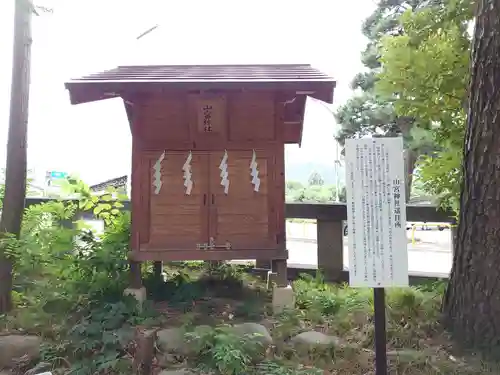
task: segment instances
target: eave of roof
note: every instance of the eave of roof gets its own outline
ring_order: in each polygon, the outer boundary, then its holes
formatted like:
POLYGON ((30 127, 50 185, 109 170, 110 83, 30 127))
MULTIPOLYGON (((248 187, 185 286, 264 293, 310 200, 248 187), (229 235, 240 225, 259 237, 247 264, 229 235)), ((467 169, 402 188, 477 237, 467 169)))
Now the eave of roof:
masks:
POLYGON ((196 65, 150 66, 125 66, 71 80, 64 85, 70 92, 71 104, 76 104, 123 96, 135 92, 157 92, 177 90, 214 90, 221 89, 291 91, 310 96, 328 103, 333 102, 333 93, 336 83, 334 79, 309 65, 301 64, 289 64, 285 65, 196 65))

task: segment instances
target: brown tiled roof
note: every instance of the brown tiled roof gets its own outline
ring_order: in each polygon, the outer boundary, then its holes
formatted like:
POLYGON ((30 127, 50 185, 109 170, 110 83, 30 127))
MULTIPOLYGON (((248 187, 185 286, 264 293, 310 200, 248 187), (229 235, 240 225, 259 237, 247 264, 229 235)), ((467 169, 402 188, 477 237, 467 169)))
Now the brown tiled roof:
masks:
POLYGON ((231 82, 248 81, 262 81, 266 82, 283 81, 325 81, 332 82, 334 79, 307 64, 287 64, 285 65, 183 65, 161 66, 120 66, 116 68, 82 77, 72 81, 142 81, 149 82, 154 81, 175 82, 227 81, 231 82))
POLYGON ((335 86, 335 82, 333 78, 306 64, 282 64, 278 65, 180 65, 162 66, 158 65, 148 66, 122 66, 106 71, 85 76, 66 83, 66 88, 70 90, 73 103, 90 101, 119 96, 119 92, 128 91, 149 91, 153 86, 172 89, 191 89, 195 90, 239 88, 244 89, 264 89, 321 92, 319 99, 329 102, 333 99, 333 90, 335 86), (82 89, 95 92, 88 98, 80 98, 82 89), (101 97, 96 97, 96 90, 102 93, 101 97))

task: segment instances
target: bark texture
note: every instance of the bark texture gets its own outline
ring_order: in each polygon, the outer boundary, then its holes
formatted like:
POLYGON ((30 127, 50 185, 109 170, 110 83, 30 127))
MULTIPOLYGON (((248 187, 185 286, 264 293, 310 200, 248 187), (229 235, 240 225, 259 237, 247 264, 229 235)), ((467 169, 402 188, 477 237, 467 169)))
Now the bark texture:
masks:
MULTIPOLYGON (((410 200, 411 196, 411 191, 413 180, 413 174, 419 155, 417 150, 410 148, 406 148, 404 152, 405 180, 405 197, 407 204, 410 200)), ((397 118, 397 122, 399 131, 405 140, 411 139, 411 133, 414 123, 413 119, 405 116, 397 118)), ((392 136, 397 136, 397 134, 392 134, 392 136)))
POLYGON ((471 75, 468 106, 468 121, 464 149, 463 171, 464 175, 461 197, 460 217, 455 244, 453 264, 448 289, 444 300, 443 311, 447 327, 462 344, 480 349, 487 353, 496 357, 500 352, 500 280, 499 272, 500 262, 500 0, 479 0, 477 4, 477 13, 471 63, 471 75))
MULTIPOLYGON (((30 0, 15 0, 14 36, 13 61, 10 110, 7 151, 7 157, 5 179, 5 192, 0 223, 0 234, 9 233, 19 236, 25 201, 26 187, 27 152, 26 146, 27 140, 28 106, 29 98, 31 40, 31 16, 33 8, 30 0)), ((11 298, 12 280, 12 263, 0 247, 0 313, 9 311, 12 306, 11 298)))
POLYGON ((404 154, 405 168, 405 197, 407 204, 410 200, 411 196, 411 192, 413 180, 413 175, 419 155, 418 155, 417 151, 411 149, 407 149, 404 154))

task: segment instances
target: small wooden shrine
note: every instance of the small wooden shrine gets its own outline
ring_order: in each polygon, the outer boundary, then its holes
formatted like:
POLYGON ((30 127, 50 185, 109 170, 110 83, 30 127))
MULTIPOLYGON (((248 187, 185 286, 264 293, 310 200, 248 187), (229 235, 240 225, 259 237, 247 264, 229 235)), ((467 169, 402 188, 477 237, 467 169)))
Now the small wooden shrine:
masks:
POLYGON ((306 96, 331 104, 336 81, 308 65, 210 65, 206 66, 124 66, 66 82, 72 105, 119 97, 123 99, 133 138, 132 155, 132 220, 131 261, 221 260, 249 259, 272 260, 281 277, 286 270, 287 251, 286 247, 284 150, 285 144, 301 143, 306 96))

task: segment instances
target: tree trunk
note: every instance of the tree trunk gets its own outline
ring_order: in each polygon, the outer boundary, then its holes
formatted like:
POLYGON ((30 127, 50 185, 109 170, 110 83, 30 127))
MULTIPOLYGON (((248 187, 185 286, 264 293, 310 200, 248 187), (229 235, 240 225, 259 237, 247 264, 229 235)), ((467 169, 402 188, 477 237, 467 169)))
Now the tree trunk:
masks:
MULTIPOLYGON (((411 196, 411 190, 413 179, 413 174, 418 157, 418 153, 414 149, 406 148, 403 155, 405 167, 405 199, 408 204, 411 196)), ((411 133, 414 123, 413 119, 405 116, 397 118, 397 126, 401 134, 406 141, 411 137, 411 133)))
POLYGON ((411 195, 411 191, 413 180, 413 174, 419 154, 414 150, 410 149, 406 149, 404 154, 405 168, 405 187, 406 191, 405 192, 406 196, 405 198, 407 203, 409 202, 411 195))
POLYGON ((444 320, 446 326, 461 343, 482 350, 491 355, 500 352, 500 307, 498 266, 500 262, 500 78, 500 0, 478 0, 477 13, 472 51, 468 122, 464 148, 463 173, 464 177, 460 203, 460 214, 451 275, 443 306, 444 320))
MULTIPOLYGON (((33 8, 30 0, 15 0, 14 40, 10 111, 7 150, 7 158, 5 176, 5 191, 2 211, 0 221, 0 233, 11 233, 19 237, 24 208, 26 191, 27 151, 26 146, 27 138, 28 109, 30 74, 31 30, 31 16, 33 8)), ((4 250, 0 247, 0 313, 9 311, 12 306, 11 296, 12 282, 12 264, 4 250)))

